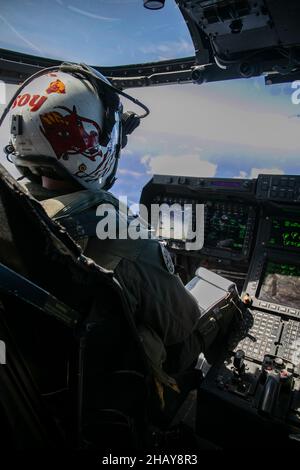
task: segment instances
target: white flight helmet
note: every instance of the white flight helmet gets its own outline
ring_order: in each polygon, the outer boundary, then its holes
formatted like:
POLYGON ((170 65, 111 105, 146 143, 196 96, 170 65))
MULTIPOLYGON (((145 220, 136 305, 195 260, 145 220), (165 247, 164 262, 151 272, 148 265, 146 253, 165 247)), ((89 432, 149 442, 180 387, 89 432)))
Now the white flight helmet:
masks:
POLYGON ((98 82, 100 76, 100 86, 78 71, 63 71, 59 70, 49 71, 31 80, 21 91, 12 104, 9 113, 11 117, 11 142, 12 146, 11 157, 13 162, 22 174, 36 181, 41 181, 41 175, 59 179, 72 178, 84 188, 93 190, 108 189, 113 184, 118 162, 121 145, 122 121, 122 107, 117 93, 104 76, 98 73, 98 82))

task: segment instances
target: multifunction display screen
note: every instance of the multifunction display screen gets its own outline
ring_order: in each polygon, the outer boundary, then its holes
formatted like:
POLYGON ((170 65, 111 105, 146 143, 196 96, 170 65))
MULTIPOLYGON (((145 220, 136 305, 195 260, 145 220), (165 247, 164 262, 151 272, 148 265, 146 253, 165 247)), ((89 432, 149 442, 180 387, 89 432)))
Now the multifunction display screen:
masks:
POLYGON ((279 218, 273 217, 271 220, 271 229, 270 236, 268 242, 269 247, 294 250, 300 250, 300 217, 297 219, 283 218, 279 218))
POLYGON ((245 240, 247 232, 249 212, 249 207, 239 204, 209 203, 208 201, 205 208, 205 247, 219 248, 223 250, 234 252, 242 252, 245 244, 245 240))
POLYGON ((189 238, 189 233, 192 227, 192 221, 193 215, 192 206, 187 207, 176 204, 169 206, 166 204, 161 206, 158 222, 156 230, 156 236, 160 238, 167 239, 171 239, 176 240, 185 241, 189 238))
POLYGON ((289 307, 300 308, 300 266, 289 264, 281 264, 273 262, 268 262, 264 273, 264 277, 260 288, 259 299, 265 301, 286 306, 289 307))

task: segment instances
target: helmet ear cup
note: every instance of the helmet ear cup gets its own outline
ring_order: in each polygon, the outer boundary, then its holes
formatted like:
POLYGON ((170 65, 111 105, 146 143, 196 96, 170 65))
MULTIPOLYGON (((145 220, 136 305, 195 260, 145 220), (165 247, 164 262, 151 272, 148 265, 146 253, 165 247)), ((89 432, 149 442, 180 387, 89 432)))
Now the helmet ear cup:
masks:
POLYGON ((99 142, 102 146, 106 147, 110 141, 111 133, 115 123, 115 113, 113 109, 111 108, 107 108, 104 121, 102 133, 100 137, 99 142))
POLYGON ((110 141, 111 133, 116 121, 116 117, 115 116, 118 111, 119 113, 120 100, 117 94, 108 90, 99 90, 98 86, 99 97, 100 96, 106 109, 104 123, 101 137, 99 142, 102 146, 106 147, 110 141))
POLYGON ((122 142, 121 147, 124 148, 127 144, 128 140, 127 136, 133 133, 133 132, 140 124, 140 117, 135 113, 131 111, 129 111, 122 114, 122 142))

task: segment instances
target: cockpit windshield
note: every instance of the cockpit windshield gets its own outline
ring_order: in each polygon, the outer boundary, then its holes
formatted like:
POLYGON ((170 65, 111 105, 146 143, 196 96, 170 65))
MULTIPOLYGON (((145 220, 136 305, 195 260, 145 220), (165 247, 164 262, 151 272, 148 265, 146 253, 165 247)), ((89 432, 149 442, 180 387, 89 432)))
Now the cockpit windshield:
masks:
POLYGON ((175 2, 167 2, 164 9, 157 11, 146 10, 143 6, 143 0, 74 0, 18 0, 10 1, 1 0, 0 25, 0 47, 22 53, 62 60, 88 63, 92 65, 110 66, 148 62, 185 57, 194 55, 194 48, 185 22, 175 2))
POLYGON ((151 111, 150 117, 143 122, 138 132, 131 137, 129 145, 124 150, 119 169, 119 178, 114 190, 124 194, 130 193, 133 199, 139 199, 138 191, 153 174, 183 175, 187 176, 233 178, 256 178, 260 174, 300 174, 299 160, 300 146, 299 134, 300 118, 299 89, 296 84, 290 83, 266 86, 264 76, 255 78, 209 83, 199 86, 191 84, 138 89, 132 90, 135 95, 149 104, 151 111))
MULTIPOLYGON (((256 178, 260 173, 277 174, 300 174, 299 160, 300 146, 299 133, 300 103, 299 82, 266 86, 264 76, 213 82, 200 85, 190 83, 186 84, 136 88, 130 90, 131 94, 144 102, 151 110, 150 116, 143 120, 138 130, 129 137, 127 146, 123 150, 116 183, 112 189, 116 195, 127 195, 129 200, 137 202, 143 187, 153 174, 160 174, 230 178, 256 178)), ((195 52, 187 26, 175 2, 166 0, 164 9, 153 11, 145 9, 142 0, 87 0, 83 3, 78 0, 15 0, 11 2, 0 0, 1 8, 0 48, 33 55, 70 61, 77 61, 100 66, 113 66, 165 60, 193 56, 195 52)), ((17 86, 0 83, 2 94, 0 109, 1 113, 17 86)), ((0 142, 2 149, 9 139, 9 123, 5 122, 1 129, 0 142)), ((125 109, 132 109, 132 104, 124 102, 125 109)), ((13 165, 8 164, 9 169, 14 173, 13 165)), ((5 161, 2 155, 1 162, 5 161)))

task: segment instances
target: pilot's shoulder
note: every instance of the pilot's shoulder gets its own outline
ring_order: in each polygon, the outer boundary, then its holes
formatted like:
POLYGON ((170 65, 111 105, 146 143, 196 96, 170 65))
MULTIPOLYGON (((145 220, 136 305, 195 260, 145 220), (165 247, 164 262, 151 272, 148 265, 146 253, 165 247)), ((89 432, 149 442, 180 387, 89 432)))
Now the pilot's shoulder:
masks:
POLYGON ((157 240, 153 239, 149 240, 143 240, 139 254, 138 261, 141 262, 146 263, 153 266, 157 268, 163 269, 167 271, 171 274, 175 274, 175 270, 171 255, 168 250, 163 243, 157 240))

